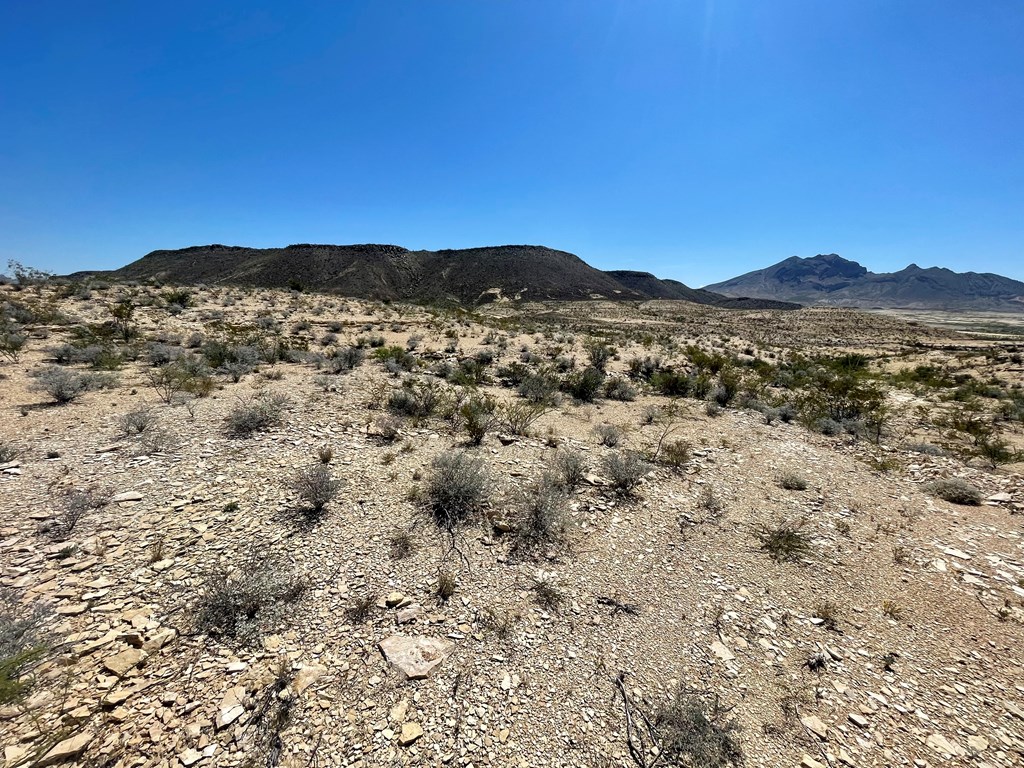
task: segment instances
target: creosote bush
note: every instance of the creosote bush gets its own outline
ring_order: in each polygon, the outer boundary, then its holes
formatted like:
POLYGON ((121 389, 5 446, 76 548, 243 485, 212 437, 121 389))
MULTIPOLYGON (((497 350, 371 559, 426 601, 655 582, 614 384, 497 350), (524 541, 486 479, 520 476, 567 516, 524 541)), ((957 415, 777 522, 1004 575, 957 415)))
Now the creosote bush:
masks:
POLYGON ((981 492, 974 486, 959 478, 935 480, 925 486, 926 490, 933 495, 951 503, 962 505, 976 506, 980 504, 982 500, 981 492))
POLYGON ((426 498, 430 513, 438 526, 449 532, 453 532, 473 515, 481 510, 486 500, 487 474, 482 461, 463 452, 450 452, 438 456, 433 463, 433 471, 427 481, 426 498))
POLYGON ((342 485, 341 481, 333 477, 329 468, 325 464, 319 463, 306 468, 299 470, 290 482, 290 486, 308 506, 305 512, 313 514, 320 514, 328 503, 336 496, 342 485))

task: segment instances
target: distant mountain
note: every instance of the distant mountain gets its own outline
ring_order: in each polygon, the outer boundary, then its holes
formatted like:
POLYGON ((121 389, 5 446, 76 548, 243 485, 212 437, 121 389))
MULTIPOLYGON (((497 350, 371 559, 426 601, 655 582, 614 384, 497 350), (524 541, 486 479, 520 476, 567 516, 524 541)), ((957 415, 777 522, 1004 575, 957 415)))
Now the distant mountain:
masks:
POLYGON ((872 273, 856 262, 844 259, 834 253, 806 258, 792 257, 772 266, 707 286, 707 290, 730 296, 740 296, 796 302, 811 305, 852 306, 866 307, 1024 312, 1024 283, 994 274, 969 272, 959 273, 943 268, 921 268, 914 264, 894 273, 872 273))
POLYGON ((298 244, 280 248, 259 249, 219 245, 153 251, 135 262, 103 275, 119 280, 142 281, 154 279, 177 284, 224 284, 284 288, 295 286, 361 298, 434 302, 452 301, 471 305, 506 299, 515 301, 604 299, 637 301, 658 298, 680 299, 729 308, 796 308, 790 303, 726 297, 640 272, 605 272, 595 269, 573 254, 540 246, 516 245, 437 251, 411 251, 396 245, 322 245, 298 244))

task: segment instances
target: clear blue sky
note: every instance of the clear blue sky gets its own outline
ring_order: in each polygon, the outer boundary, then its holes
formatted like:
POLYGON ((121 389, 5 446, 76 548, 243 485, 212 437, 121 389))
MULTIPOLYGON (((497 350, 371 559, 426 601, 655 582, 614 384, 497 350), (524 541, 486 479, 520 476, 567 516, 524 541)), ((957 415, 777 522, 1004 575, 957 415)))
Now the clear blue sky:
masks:
POLYGON ((699 286, 796 255, 836 252, 881 272, 910 264, 996 272, 1024 280, 1024 3, 1020 0, 636 0, 405 2, 61 2, 6 0, 0 6, 0 257, 59 271, 120 266, 154 249, 213 243, 267 246, 301 242, 389 242, 416 249, 528 242, 572 251, 599 268, 637 268, 699 286))

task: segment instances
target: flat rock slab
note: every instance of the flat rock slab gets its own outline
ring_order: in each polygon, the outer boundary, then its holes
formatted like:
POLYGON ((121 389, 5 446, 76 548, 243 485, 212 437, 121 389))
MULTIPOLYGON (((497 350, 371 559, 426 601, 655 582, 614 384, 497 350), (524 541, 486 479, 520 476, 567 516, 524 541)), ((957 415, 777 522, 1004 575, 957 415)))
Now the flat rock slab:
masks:
POLYGON ((435 667, 439 665, 454 649, 454 642, 443 638, 419 636, 413 637, 394 635, 380 642, 379 647, 388 661, 400 670, 410 679, 425 679, 435 667))
POLYGON ((111 497, 110 502, 115 503, 142 501, 143 497, 141 493, 133 491, 129 491, 127 492, 123 492, 111 497))
POLYGON ((77 757, 82 754, 93 738, 93 733, 80 733, 57 744, 42 757, 35 765, 40 767, 58 764, 77 757))

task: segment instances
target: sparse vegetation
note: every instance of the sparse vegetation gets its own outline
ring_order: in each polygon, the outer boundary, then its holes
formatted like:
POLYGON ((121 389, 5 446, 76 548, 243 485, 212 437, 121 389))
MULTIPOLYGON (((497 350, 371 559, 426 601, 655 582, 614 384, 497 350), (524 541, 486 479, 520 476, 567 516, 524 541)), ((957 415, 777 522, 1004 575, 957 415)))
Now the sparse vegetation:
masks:
POLYGON ((299 470, 290 482, 290 487, 306 505, 304 512, 309 516, 315 516, 321 514, 328 503, 335 498, 341 487, 341 481, 333 477, 329 468, 322 463, 318 463, 309 467, 299 470))
POLYGON ((781 488, 788 490, 793 490, 802 491, 807 489, 809 484, 806 478, 794 472, 784 472, 779 477, 778 483, 781 488))
POLYGON ((429 509, 436 524, 445 531, 452 532, 481 510, 486 500, 487 474, 482 461, 464 452, 451 452, 439 455, 433 462, 433 470, 428 480, 426 494, 429 509))
POLYGON ((197 630, 210 636, 247 645, 255 645, 261 636, 283 618, 285 607, 299 598, 304 584, 288 566, 269 556, 266 551, 254 551, 240 559, 236 566, 216 566, 206 574, 193 609, 197 630))
POLYGON ((783 563, 787 562, 798 563, 807 558, 813 552, 809 536, 803 530, 805 521, 801 520, 795 523, 789 522, 781 522, 770 526, 762 525, 755 526, 754 531, 763 551, 767 552, 771 558, 777 562, 783 563))
POLYGON ((234 437, 251 437, 254 433, 268 430, 280 424, 289 401, 286 396, 262 393, 255 397, 247 399, 240 399, 229 413, 226 419, 226 424, 229 434, 234 437))
POLYGON ((619 495, 628 496, 633 494, 651 467, 637 454, 633 452, 626 451, 624 452, 613 452, 606 455, 602 462, 604 471, 608 478, 612 489, 619 495))
POLYGON ((926 485, 927 492, 953 504, 974 506, 979 505, 982 499, 980 491, 974 486, 959 478, 954 478, 934 481, 926 485))

